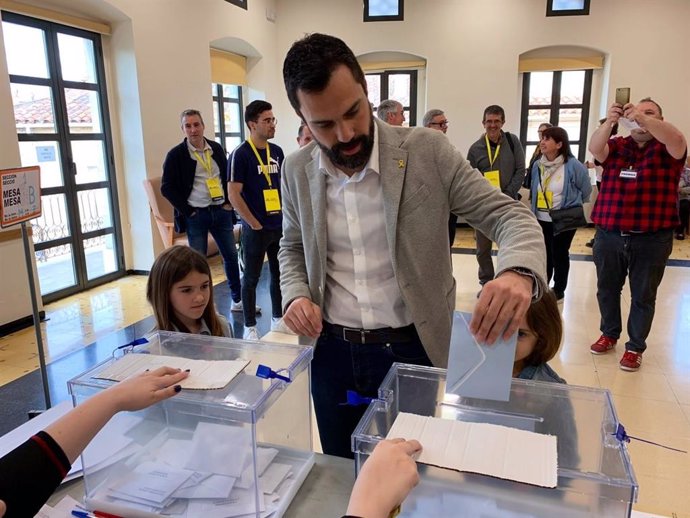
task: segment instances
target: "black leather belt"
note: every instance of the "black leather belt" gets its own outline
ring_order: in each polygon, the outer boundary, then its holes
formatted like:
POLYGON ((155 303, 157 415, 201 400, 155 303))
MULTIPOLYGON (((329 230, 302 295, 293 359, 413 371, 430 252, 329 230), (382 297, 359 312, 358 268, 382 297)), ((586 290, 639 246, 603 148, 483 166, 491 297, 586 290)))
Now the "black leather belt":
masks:
POLYGON ((323 331, 328 334, 337 337, 354 344, 390 343, 395 342, 401 343, 414 341, 418 339, 417 333, 413 324, 399 328, 390 328, 368 329, 351 328, 329 323, 324 321, 323 324, 323 331))

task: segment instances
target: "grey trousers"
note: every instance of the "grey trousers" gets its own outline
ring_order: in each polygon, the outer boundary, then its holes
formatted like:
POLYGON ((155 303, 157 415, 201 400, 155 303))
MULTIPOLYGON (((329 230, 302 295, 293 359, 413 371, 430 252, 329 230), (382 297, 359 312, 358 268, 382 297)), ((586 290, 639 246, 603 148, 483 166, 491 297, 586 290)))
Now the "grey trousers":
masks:
POLYGON ((495 273, 491 254, 492 246, 492 241, 478 230, 475 230, 476 248, 476 256, 479 268, 478 271, 479 282, 482 286, 486 283, 494 279, 495 273))

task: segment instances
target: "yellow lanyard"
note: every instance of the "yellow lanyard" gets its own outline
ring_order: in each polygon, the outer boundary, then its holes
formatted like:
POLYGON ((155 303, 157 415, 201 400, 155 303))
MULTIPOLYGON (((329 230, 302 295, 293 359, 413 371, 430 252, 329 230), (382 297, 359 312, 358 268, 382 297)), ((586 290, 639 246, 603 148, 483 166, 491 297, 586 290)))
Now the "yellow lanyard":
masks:
POLYGON ((207 147, 204 151, 204 159, 195 149, 194 154, 198 161, 200 162, 207 173, 208 176, 210 177, 212 173, 211 156, 210 151, 207 147))
POLYGON ((492 158, 491 149, 491 148, 488 137, 485 133, 485 139, 487 150, 487 155, 490 163, 490 167, 493 167, 493 165, 499 154, 500 150, 500 144, 497 146, 494 154, 492 158))
MULTIPOLYGON (((260 165, 261 170, 268 184, 269 188, 272 188, 272 182, 270 177, 269 170, 268 166, 264 165, 261 157, 251 139, 250 137, 247 141, 252 149, 260 165)), ((266 145, 267 159, 268 164, 270 165, 270 147, 267 141, 266 145)))
POLYGON ((539 163, 538 167, 540 171, 540 175, 542 182, 542 189, 545 193, 548 190, 548 186, 555 173, 551 174, 546 178, 544 177, 545 171, 543 164, 539 163))

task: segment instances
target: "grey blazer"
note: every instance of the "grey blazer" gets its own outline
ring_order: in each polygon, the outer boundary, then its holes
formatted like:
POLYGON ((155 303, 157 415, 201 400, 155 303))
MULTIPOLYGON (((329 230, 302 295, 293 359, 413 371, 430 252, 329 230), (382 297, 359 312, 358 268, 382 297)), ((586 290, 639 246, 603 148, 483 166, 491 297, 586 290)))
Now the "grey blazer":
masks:
MULTIPOLYGON (((447 224, 449 212, 456 213, 499 245, 497 273, 513 267, 527 268, 545 280, 545 253, 542 232, 534 216, 528 208, 491 187, 481 174, 471 166, 441 132, 423 128, 397 128, 376 120, 379 136, 379 154, 387 239, 392 255, 391 259, 401 293, 426 351, 435 366, 447 367, 450 336, 456 289, 448 247, 447 224)), ((306 297, 322 307, 326 279, 327 227, 326 175, 318 167, 318 146, 311 144, 288 156, 283 165, 282 199, 283 205, 283 233, 279 253, 282 295, 285 307, 297 297, 306 297)))

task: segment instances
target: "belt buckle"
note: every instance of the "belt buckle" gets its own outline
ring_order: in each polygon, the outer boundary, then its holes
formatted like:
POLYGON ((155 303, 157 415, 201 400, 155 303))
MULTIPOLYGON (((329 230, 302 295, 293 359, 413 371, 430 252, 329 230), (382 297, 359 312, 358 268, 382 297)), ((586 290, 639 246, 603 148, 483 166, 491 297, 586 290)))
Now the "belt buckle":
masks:
POLYGON ((348 328, 344 327, 342 331, 342 336, 343 340, 350 342, 356 342, 348 337, 348 333, 354 333, 359 334, 360 339, 359 344, 365 344, 366 340, 365 336, 370 332, 363 329, 352 328, 348 328))

